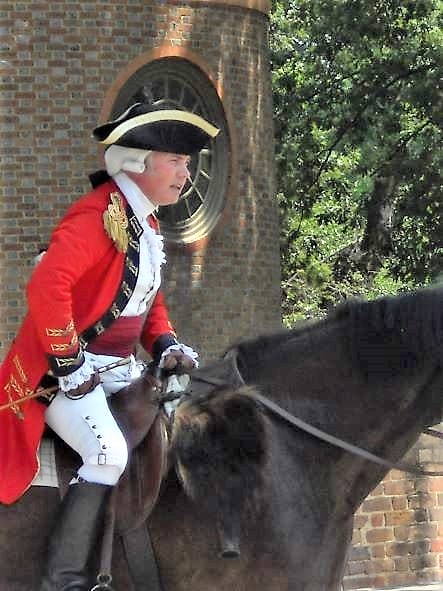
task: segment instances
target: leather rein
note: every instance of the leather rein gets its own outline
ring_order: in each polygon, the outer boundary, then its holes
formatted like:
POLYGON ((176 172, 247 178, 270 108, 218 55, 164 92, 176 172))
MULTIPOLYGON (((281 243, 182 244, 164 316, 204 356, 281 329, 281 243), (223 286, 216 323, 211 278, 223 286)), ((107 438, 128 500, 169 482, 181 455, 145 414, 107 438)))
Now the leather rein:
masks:
MULTIPOLYGON (((266 397, 258 393, 254 392, 246 395, 255 401, 260 408, 263 408, 271 414, 277 417, 293 427, 301 430, 323 441, 360 457, 364 459, 388 468, 410 473, 420 476, 443 476, 443 471, 430 471, 424 470, 413 465, 402 461, 391 462, 355 445, 345 441, 322 430, 306 422, 290 413, 266 397)), ((226 387, 232 385, 224 380, 216 378, 196 374, 190 376, 191 380, 198 381, 218 387, 226 387)), ((443 433, 431 428, 425 428, 424 433, 428 435, 443 439, 443 433)), ((233 358, 234 368, 239 379, 245 384, 233 358)), ((192 397, 192 390, 187 390, 179 394, 192 397)))

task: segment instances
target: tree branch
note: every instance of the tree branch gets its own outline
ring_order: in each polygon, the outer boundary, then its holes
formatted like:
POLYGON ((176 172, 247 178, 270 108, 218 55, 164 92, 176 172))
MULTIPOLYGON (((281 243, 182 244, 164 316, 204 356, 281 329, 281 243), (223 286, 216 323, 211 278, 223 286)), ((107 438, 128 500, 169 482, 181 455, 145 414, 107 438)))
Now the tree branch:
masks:
POLYGON ((390 163, 391 163, 398 154, 403 151, 409 142, 416 137, 427 127, 433 123, 431 119, 427 119, 423 124, 419 126, 399 143, 388 158, 377 168, 371 173, 371 177, 377 176, 390 163))
POLYGON ((422 66, 403 73, 394 78, 385 85, 380 87, 373 91, 359 111, 355 114, 353 118, 338 130, 336 138, 326 151, 326 156, 320 165, 318 171, 313 180, 307 188, 308 192, 317 184, 323 171, 328 163, 331 156, 335 148, 341 141, 346 134, 354 127, 371 104, 375 98, 394 85, 399 81, 410 77, 417 73, 428 69, 428 66, 422 66))

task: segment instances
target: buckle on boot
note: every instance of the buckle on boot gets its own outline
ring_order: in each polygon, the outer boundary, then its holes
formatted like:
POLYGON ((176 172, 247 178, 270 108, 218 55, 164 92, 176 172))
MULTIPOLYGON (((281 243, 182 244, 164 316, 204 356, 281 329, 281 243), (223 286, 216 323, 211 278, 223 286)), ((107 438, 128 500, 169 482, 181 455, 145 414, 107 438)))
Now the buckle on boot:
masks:
POLYGON ((111 586, 112 578, 111 574, 101 573, 97 576, 97 585, 96 585, 90 590, 93 591, 114 591, 114 590, 111 586))

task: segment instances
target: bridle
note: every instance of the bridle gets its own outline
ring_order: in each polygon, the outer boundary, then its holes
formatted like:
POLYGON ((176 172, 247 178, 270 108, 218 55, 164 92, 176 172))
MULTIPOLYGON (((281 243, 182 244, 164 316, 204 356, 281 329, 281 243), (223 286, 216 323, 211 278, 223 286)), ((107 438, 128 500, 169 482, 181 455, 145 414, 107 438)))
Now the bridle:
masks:
MULTIPOLYGON (((301 430, 320 440, 384 467, 414 474, 418 476, 443 476, 443 471, 432 471, 424 470, 406 462, 401 461, 393 462, 376 455, 360 447, 345 441, 318 428, 290 413, 266 397, 256 392, 249 392, 244 395, 253 400, 263 410, 294 428, 301 430)), ((215 377, 195 373, 190 375, 191 383, 195 381, 200 382, 220 388, 232 387, 232 383, 215 377)), ((162 402, 168 400, 173 400, 179 397, 183 397, 188 400, 193 397, 192 387, 177 394, 170 393, 160 397, 162 402)), ((246 385, 237 366, 235 356, 231 356, 234 371, 237 379, 241 380, 242 385, 246 385)), ((428 435, 443 439, 443 433, 428 427, 423 431, 428 435)))

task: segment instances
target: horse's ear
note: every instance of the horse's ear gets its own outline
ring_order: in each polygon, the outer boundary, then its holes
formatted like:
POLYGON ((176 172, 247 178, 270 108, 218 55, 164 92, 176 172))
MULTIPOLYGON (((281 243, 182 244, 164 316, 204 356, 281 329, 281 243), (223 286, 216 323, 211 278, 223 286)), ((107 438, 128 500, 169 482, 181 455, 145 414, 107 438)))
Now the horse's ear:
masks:
POLYGON ((243 386, 245 382, 240 372, 238 365, 238 351, 235 346, 227 351, 223 358, 223 359, 227 361, 229 365, 231 371, 229 372, 231 379, 229 384, 237 388, 243 386))
POLYGON ((221 387, 237 389, 245 384, 237 366, 236 354, 229 354, 207 366, 204 366, 193 371, 191 375, 192 390, 194 394, 203 395, 214 390, 214 388, 221 387))

